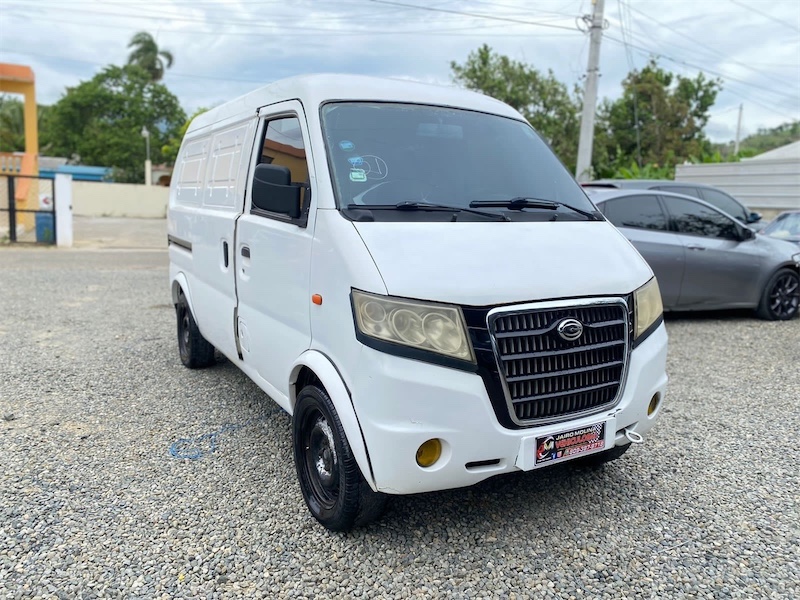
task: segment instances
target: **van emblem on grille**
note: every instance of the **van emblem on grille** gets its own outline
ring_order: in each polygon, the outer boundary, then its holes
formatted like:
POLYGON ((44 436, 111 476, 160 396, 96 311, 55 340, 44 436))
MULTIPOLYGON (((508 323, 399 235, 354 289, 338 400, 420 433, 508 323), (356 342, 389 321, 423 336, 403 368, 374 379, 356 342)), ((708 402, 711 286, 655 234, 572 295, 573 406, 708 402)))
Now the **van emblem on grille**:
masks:
POLYGON ((557 331, 561 338, 567 341, 574 341, 581 337, 584 328, 581 322, 572 318, 565 318, 557 325, 557 331))

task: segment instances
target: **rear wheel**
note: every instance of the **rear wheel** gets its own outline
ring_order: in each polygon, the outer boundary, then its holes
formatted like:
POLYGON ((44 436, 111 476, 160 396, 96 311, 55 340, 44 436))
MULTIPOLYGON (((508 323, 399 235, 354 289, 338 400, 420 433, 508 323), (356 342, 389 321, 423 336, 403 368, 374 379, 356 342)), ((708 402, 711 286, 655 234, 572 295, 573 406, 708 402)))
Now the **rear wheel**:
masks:
POLYGON ((324 389, 309 384, 299 393, 293 417, 293 435, 295 463, 302 494, 311 513, 323 526, 334 531, 347 531, 370 522, 380 517, 384 509, 387 497, 372 491, 364 479, 347 440, 341 423, 330 398, 324 389))
POLYGON ((765 287, 757 313, 760 318, 770 320, 788 320, 793 318, 797 315, 800 308, 800 275, 794 270, 787 268, 783 268, 774 273, 765 287))
POLYGON ((187 368, 200 368, 208 366, 215 362, 214 347, 202 335, 199 330, 183 293, 181 292, 176 306, 177 328, 178 342, 181 361, 187 368))

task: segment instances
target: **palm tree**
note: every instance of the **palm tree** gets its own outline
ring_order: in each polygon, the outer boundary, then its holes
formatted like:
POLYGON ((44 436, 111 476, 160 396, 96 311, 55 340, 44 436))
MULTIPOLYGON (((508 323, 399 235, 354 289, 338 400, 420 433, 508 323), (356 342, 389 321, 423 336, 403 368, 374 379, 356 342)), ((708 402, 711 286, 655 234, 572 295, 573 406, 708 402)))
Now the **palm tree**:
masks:
POLYGON ((137 65, 141 67, 151 75, 153 81, 160 81, 163 77, 165 69, 171 67, 173 63, 173 56, 170 51, 160 49, 150 33, 142 31, 134 35, 128 45, 128 48, 134 48, 128 58, 128 64, 137 65))

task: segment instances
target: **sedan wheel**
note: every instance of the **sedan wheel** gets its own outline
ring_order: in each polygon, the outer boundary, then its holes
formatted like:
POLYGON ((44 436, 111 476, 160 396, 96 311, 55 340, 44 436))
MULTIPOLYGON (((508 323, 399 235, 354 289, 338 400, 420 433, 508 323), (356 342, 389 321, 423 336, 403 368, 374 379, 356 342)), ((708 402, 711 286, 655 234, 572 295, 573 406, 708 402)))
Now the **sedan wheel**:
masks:
POLYGON ((788 320, 793 318, 797 315, 800 308, 800 277, 796 271, 787 268, 777 271, 770 279, 764 291, 758 313, 761 318, 772 320, 788 320))

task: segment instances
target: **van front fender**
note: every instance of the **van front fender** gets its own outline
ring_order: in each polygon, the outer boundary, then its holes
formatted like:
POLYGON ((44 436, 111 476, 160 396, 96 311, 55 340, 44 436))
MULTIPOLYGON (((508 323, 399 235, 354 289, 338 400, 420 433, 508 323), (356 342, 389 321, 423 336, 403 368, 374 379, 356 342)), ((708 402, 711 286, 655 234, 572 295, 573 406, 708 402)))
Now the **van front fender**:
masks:
POLYGON ((330 397, 335 407, 354 457, 365 479, 373 491, 377 491, 369 457, 362 431, 348 390, 336 368, 327 356, 316 350, 308 350, 297 359, 292 366, 289 384, 290 388, 290 405, 293 413, 297 395, 299 391, 297 383, 300 374, 304 367, 311 370, 318 379, 330 397))

